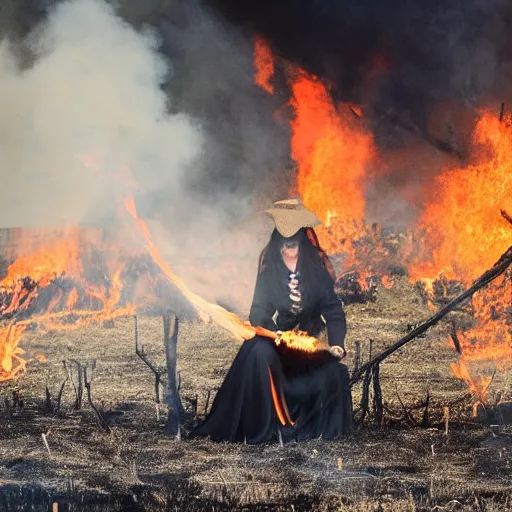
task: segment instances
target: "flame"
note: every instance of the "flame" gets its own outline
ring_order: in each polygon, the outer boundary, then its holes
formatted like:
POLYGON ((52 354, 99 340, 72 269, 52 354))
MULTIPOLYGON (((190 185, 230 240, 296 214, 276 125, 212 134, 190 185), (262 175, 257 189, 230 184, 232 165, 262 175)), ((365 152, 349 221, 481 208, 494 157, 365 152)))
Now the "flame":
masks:
POLYGON ((460 279, 468 283, 477 277, 484 270, 492 266, 496 260, 512 243, 512 232, 509 223, 500 216, 500 209, 512 212, 512 132, 490 113, 485 111, 477 124, 474 135, 474 142, 480 149, 480 161, 465 168, 447 169, 437 178, 433 192, 436 200, 427 205, 421 217, 418 227, 423 233, 422 242, 425 248, 421 260, 409 268, 411 279, 436 278, 441 274, 450 279, 460 279))
MULTIPOLYGON (((478 150, 478 159, 468 167, 445 169, 435 182, 433 191, 436 199, 427 205, 420 219, 419 226, 424 235, 421 240, 422 252, 409 270, 411 280, 422 280, 430 297, 434 296, 434 283, 444 286, 451 278, 468 284, 492 265, 512 243, 512 226, 500 214, 500 209, 512 212, 512 132, 506 123, 500 123, 496 116, 488 112, 483 112, 476 126, 473 138, 474 145, 478 150)), ((504 371, 512 367, 512 323, 509 310, 512 299, 512 284, 510 272, 474 296, 472 301, 475 323, 470 330, 459 334, 463 356, 451 366, 453 373, 465 382, 480 402, 485 403, 485 393, 490 379, 481 373, 474 376, 470 375, 469 363, 486 361, 493 363, 498 370, 504 371)), ((472 365, 472 371, 478 373, 478 365, 472 365)))
POLYGON ((73 228, 60 230, 37 230, 27 233, 19 249, 20 255, 8 268, 7 275, 0 282, 0 294, 11 298, 7 304, 0 304, 0 315, 4 318, 12 318, 11 322, 6 326, 0 326, 0 381, 11 379, 24 370, 28 361, 22 358, 23 351, 18 345, 28 324, 37 325, 42 330, 72 330, 96 322, 108 320, 134 312, 134 305, 118 306, 123 285, 120 278, 122 265, 109 280, 110 286, 96 286, 87 282, 84 273, 83 257, 86 253, 86 245, 98 243, 101 237, 100 231, 92 228, 73 228), (64 284, 67 278, 82 288, 84 294, 80 296, 76 285, 68 289, 64 284), (39 301, 45 291, 53 286, 51 296, 39 301), (28 318, 20 319, 22 312, 28 318), (73 318, 73 322, 69 323, 69 318, 73 318), (79 299, 82 303, 78 309, 79 299))
POLYGON ((372 160, 374 153, 373 138, 360 127, 355 125, 347 111, 342 115, 342 107, 337 109, 330 96, 327 87, 318 78, 301 70, 292 70, 289 74, 289 82, 292 93, 291 105, 296 115, 292 121, 291 155, 297 164, 297 190, 306 205, 316 213, 324 224, 317 231, 327 252, 346 252, 351 250, 351 242, 358 239, 366 233, 363 220, 365 211, 364 184, 368 166, 372 160))
POLYGON ((284 426, 288 424, 293 426, 294 424, 290 417, 285 399, 282 393, 278 393, 277 389, 276 389, 272 373, 270 367, 268 367, 270 389, 275 411, 277 416, 280 423, 284 426))
POLYGON ((485 392, 492 378, 479 370, 489 366, 496 371, 504 372, 512 370, 512 309, 512 275, 509 270, 507 274, 501 276, 490 286, 476 295, 473 300, 475 326, 462 333, 457 334, 460 343, 462 355, 459 359, 458 363, 454 363, 451 367, 455 375, 465 381, 471 390, 482 404, 486 403, 485 392), (465 373, 461 370, 462 364, 467 367, 470 363, 478 374, 472 377, 468 369, 465 373))
POLYGON ((18 326, 13 322, 6 327, 0 327, 0 382, 7 380, 12 378, 25 369, 26 361, 21 357, 24 352, 18 345, 18 344, 21 339, 26 326, 18 326))
POLYGON ((31 238, 25 240, 25 246, 19 250, 26 253, 9 266, 7 276, 0 282, 0 286, 13 286, 21 279, 29 275, 32 280, 39 282, 47 282, 56 276, 69 272, 73 274, 80 274, 82 270, 79 256, 81 231, 77 228, 63 230, 55 237, 55 233, 49 241, 46 237, 50 234, 48 230, 36 230, 31 238))
POLYGON ((485 405, 486 401, 486 392, 491 382, 492 377, 481 375, 476 376, 478 377, 473 377, 470 372, 467 365, 467 361, 463 356, 457 362, 450 365, 451 370, 456 377, 464 381, 473 395, 478 398, 478 402, 485 405))
MULTIPOLYGON (((295 115, 291 123, 291 156, 297 165, 297 191, 305 205, 318 215, 323 224, 317 231, 325 249, 331 253, 352 251, 351 242, 365 235, 367 231, 363 221, 365 208, 364 192, 368 166, 373 161, 375 150, 372 136, 358 124, 354 124, 354 115, 363 118, 361 107, 353 104, 335 105, 331 97, 327 86, 315 76, 288 64, 287 69, 288 82, 292 95, 290 103, 295 115)), ((257 36, 254 41, 255 83, 269 93, 274 94, 274 87, 269 83, 275 71, 275 59, 268 45, 263 38, 257 36)))
POLYGON ((384 288, 385 288, 389 289, 393 287, 394 283, 393 278, 386 275, 385 275, 381 277, 381 282, 384 288))
POLYGON ((274 87, 270 81, 274 74, 274 60, 273 55, 266 41, 260 36, 256 36, 254 39, 254 52, 255 74, 254 80, 257 85, 270 94, 274 94, 274 87))
POLYGON ((313 352, 320 349, 320 342, 317 338, 310 336, 305 332, 299 331, 285 331, 275 339, 276 346, 283 345, 289 348, 309 352, 313 352))

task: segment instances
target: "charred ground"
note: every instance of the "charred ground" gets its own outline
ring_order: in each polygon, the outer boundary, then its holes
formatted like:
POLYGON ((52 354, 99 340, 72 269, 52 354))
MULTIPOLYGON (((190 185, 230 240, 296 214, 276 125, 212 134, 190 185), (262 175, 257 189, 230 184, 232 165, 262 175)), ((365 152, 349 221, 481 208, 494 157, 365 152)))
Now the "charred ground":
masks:
MULTIPOLYGON (((368 424, 351 436, 336 442, 315 441, 288 445, 251 446, 182 439, 178 442, 162 436, 166 407, 161 406, 160 422, 156 417, 152 374, 134 354, 133 318, 117 319, 113 328, 92 327, 72 332, 27 333, 22 343, 32 356, 44 354, 48 362, 31 361, 27 373, 16 381, 1 384, 3 420, 0 424, 0 469, 5 482, 3 504, 14 509, 17 503, 34 504, 45 511, 51 502, 72 503, 70 510, 204 510, 208 505, 217 510, 385 510, 507 510, 511 505, 512 430, 510 426, 482 423, 472 418, 472 400, 463 384, 452 376, 448 365, 458 356, 445 340, 450 330, 449 322, 442 323, 388 359, 380 370, 385 405, 384 424, 380 429, 368 424), (95 359, 97 364, 92 383, 92 401, 104 411, 113 433, 105 433, 99 428, 93 411, 86 403, 81 411, 74 410, 74 393, 69 380, 64 389, 60 411, 55 412, 56 397, 66 376, 62 361, 95 359), (427 389, 430 395, 428 425, 414 426, 422 420, 427 389), (450 407, 450 424, 447 438, 443 419, 443 407, 450 407), (20 392, 24 407, 13 407, 13 390, 20 392), (47 408, 46 385, 51 395, 52 411, 47 408), (46 434, 51 455, 47 452, 41 434, 46 434)), ((415 324, 430 315, 419 291, 402 277, 390 291, 379 287, 374 303, 348 305, 346 309, 350 330, 347 345, 350 352, 359 341, 363 357, 367 358, 371 339, 374 353, 393 343, 415 324)), ((239 346, 216 327, 187 323, 181 326, 178 367, 181 375, 181 394, 188 411, 197 397, 199 414, 203 413, 208 392, 218 388, 239 346)), ((154 360, 164 364, 161 318, 139 318, 140 341, 154 360)), ((510 376, 497 373, 490 394, 510 390, 510 376)), ((353 391, 356 409, 361 391, 359 385, 353 391)))

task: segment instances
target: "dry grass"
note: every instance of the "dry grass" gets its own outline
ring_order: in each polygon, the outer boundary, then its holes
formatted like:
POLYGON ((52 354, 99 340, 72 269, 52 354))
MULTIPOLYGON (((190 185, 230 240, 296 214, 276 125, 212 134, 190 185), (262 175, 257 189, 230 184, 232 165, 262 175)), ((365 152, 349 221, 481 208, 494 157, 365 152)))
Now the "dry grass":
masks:
MULTIPOLYGON (((175 441, 161 435, 165 413, 163 405, 160 422, 156 417, 152 374, 134 354, 133 319, 119 319, 111 330, 98 326, 70 332, 28 333, 22 343, 31 355, 44 354, 49 362, 32 361, 19 381, 1 384, 0 394, 8 399, 14 389, 22 392, 25 407, 7 410, 2 402, 4 420, 0 424, 0 467, 4 480, 15 482, 37 482, 57 492, 65 492, 71 480, 79 491, 94 493, 124 493, 136 489, 145 510, 174 510, 169 503, 182 503, 180 510, 203 510, 207 503, 215 510, 238 509, 244 504, 248 510, 338 510, 342 511, 505 510, 512 508, 512 428, 479 424, 471 416, 471 400, 467 397, 465 385, 450 375, 449 363, 456 360, 456 354, 446 341, 448 324, 442 323, 389 358, 380 368, 386 410, 386 421, 382 429, 367 427, 337 442, 312 441, 299 444, 254 446, 235 444, 216 444, 203 439, 175 441), (59 415, 44 412, 45 385, 54 399, 66 375, 61 361, 96 359, 97 365, 92 386, 93 400, 108 413, 113 433, 107 434, 99 430, 94 413, 87 404, 82 411, 73 410, 73 389, 67 383, 59 415), (397 392, 408 409, 422 401, 428 389, 431 397, 429 428, 410 427, 404 420, 397 392), (445 435, 441 411, 449 405, 452 421, 448 439, 445 435), (47 433, 51 457, 42 442, 41 433, 47 433)), ((348 351, 359 341, 367 358, 371 339, 375 353, 404 335, 408 327, 430 316, 415 289, 401 280, 393 290, 380 289, 376 303, 348 306, 348 351)), ((239 346, 216 327, 186 323, 181 326, 178 363, 185 402, 198 396, 200 414, 208 391, 218 388, 239 346)), ((139 339, 152 359, 163 364, 162 325, 161 318, 139 318, 139 339)), ((492 389, 503 391, 510 382, 510 375, 497 374, 492 389)), ((411 413, 419 420, 423 412, 420 407, 411 413)), ((354 403, 360 398, 360 388, 354 389, 354 403)))

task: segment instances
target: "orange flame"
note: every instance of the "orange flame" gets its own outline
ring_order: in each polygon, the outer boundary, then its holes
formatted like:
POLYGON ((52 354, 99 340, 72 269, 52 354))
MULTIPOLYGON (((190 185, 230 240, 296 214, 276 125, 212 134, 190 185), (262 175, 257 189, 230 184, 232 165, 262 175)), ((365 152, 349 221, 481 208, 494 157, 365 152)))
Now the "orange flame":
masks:
POLYGON ((259 36, 254 37, 254 51, 255 75, 254 80, 257 85, 270 94, 274 94, 274 87, 270 81, 274 74, 274 59, 271 51, 265 40, 259 36))
POLYGON ((492 377, 481 375, 474 377, 471 374, 466 363, 466 359, 462 356, 457 363, 452 363, 450 367, 454 375, 465 382, 468 387, 470 392, 476 397, 477 397, 480 403, 485 404, 486 402, 486 392, 491 382, 492 377))
POLYGON ((317 338, 310 336, 305 331, 286 331, 278 333, 258 326, 253 328, 256 335, 267 337, 274 340, 276 346, 284 345, 288 348, 309 352, 314 352, 322 349, 321 343, 317 338))
POLYGON ((351 246, 350 242, 359 238, 366 233, 363 220, 365 209, 365 179, 368 167, 374 155, 373 138, 360 127, 354 124, 347 111, 344 117, 335 106, 325 85, 315 77, 300 70, 295 70, 290 73, 289 80, 292 92, 291 104, 296 115, 291 123, 292 131, 291 145, 293 158, 297 164, 297 189, 305 204, 316 213, 325 225, 317 230, 326 250, 332 253, 350 251, 351 246))
POLYGON ((0 306, 0 315, 14 318, 7 327, 0 327, 0 381, 12 378, 25 369, 27 361, 22 358, 23 351, 18 345, 27 326, 32 323, 44 330, 71 330, 93 323, 132 313, 135 306, 129 305, 123 308, 117 307, 122 288, 120 277, 122 266, 112 275, 110 288, 92 286, 86 281, 81 257, 86 245, 100 240, 101 231, 90 228, 75 228, 59 230, 39 230, 28 232, 19 248, 20 255, 9 267, 6 277, 0 282, 0 291, 11 296, 9 306, 0 306), (76 286, 67 291, 57 286, 55 292, 44 305, 44 312, 33 310, 32 316, 25 320, 18 320, 19 314, 33 308, 42 291, 63 276, 73 278, 74 282, 82 286, 89 301, 87 305, 90 309, 75 309, 79 298, 76 286), (73 323, 65 322, 71 316, 76 317, 73 323))
POLYGON ((33 281, 46 282, 65 273, 80 275, 82 271, 81 261, 79 257, 81 232, 78 228, 63 229, 58 233, 42 230, 35 231, 32 237, 25 239, 25 245, 19 249, 22 254, 16 261, 9 266, 7 276, 0 283, 0 287, 16 286, 19 280, 29 275, 33 281))
MULTIPOLYGON (((477 162, 461 169, 447 169, 438 177, 434 186, 435 200, 428 204, 418 224, 424 234, 421 242, 423 249, 421 256, 409 269, 410 279, 423 281, 430 296, 434 293, 433 283, 437 280, 455 279, 468 283, 492 265, 512 243, 512 230, 510 224, 500 216, 500 208, 512 212, 512 133, 505 123, 500 123, 497 117, 488 112, 483 112, 476 126, 474 134, 474 143, 479 152, 477 162)), ((472 303, 475 314, 475 325, 469 331, 459 334, 463 356, 452 368, 455 375, 466 382, 470 390, 483 404, 489 380, 484 374, 471 377, 467 362, 492 361, 498 369, 504 370, 512 367, 512 326, 506 310, 512 302, 512 285, 510 276, 505 275, 474 296, 472 303)))
POLYGON ((284 426, 288 424, 293 426, 294 424, 290 417, 286 403, 285 398, 282 392, 279 393, 276 388, 273 377, 270 367, 268 367, 270 389, 275 411, 277 416, 280 423, 284 426))
POLYGON ((26 326, 18 326, 13 322, 6 327, 0 327, 0 382, 7 380, 12 378, 25 369, 26 361, 20 356, 25 352, 17 345, 21 339, 26 326))
POLYGON ((484 112, 477 125, 474 135, 474 143, 480 147, 480 161, 465 168, 455 169, 446 169, 437 179, 434 187, 435 201, 428 204, 420 219, 418 227, 425 233, 422 239, 425 248, 421 260, 409 269, 411 279, 436 278, 441 274, 450 279, 460 279, 466 282, 473 280, 484 270, 493 265, 496 260, 512 244, 512 232, 509 224, 500 215, 500 208, 512 212, 512 132, 490 113, 484 112))

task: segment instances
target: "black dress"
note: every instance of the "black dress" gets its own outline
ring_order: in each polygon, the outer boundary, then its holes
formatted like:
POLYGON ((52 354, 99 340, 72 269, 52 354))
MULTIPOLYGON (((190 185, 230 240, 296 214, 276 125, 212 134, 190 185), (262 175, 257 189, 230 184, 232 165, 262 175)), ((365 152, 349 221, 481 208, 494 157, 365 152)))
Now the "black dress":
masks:
MULTIPOLYGON (((209 414, 204 421, 191 432, 191 436, 208 436, 217 441, 245 441, 251 445, 276 440, 279 431, 284 441, 318 438, 330 439, 352 431, 352 404, 347 367, 326 350, 309 353, 275 345, 273 341, 267 338, 257 336, 243 343, 222 385, 218 391, 209 414)), ((332 280, 326 269, 307 294, 307 300, 297 291, 300 287, 290 285, 300 280, 300 276, 293 274, 284 266, 277 278, 264 270, 259 272, 250 313, 250 324, 273 330, 287 331, 297 328, 317 338, 326 328, 329 344, 343 347, 346 330, 346 321, 342 306, 334 291, 332 280)))

